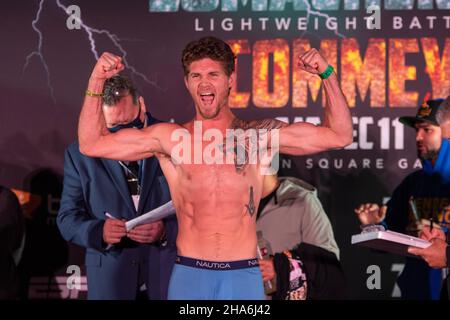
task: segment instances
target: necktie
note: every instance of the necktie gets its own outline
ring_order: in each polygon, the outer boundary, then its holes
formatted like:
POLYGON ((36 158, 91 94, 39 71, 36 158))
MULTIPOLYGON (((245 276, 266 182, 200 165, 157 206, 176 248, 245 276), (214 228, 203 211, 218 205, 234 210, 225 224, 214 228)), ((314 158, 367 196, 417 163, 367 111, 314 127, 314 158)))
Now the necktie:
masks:
POLYGON ((130 161, 129 163, 125 165, 126 177, 129 189, 131 195, 139 195, 140 193, 139 178, 139 165, 137 161, 130 161))

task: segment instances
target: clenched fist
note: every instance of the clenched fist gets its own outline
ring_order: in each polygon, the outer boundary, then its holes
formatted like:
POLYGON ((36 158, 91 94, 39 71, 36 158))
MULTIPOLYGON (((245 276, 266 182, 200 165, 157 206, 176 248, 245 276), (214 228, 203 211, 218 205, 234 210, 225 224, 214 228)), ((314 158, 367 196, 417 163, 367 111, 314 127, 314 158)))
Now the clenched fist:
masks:
POLYGON ((112 77, 117 74, 124 69, 124 65, 122 63, 122 58, 113 54, 106 52, 104 52, 100 57, 95 65, 92 73, 91 78, 98 80, 105 80, 112 77))
POLYGON ((328 65, 328 63, 325 59, 319 52, 317 49, 313 48, 298 57, 298 65, 301 69, 313 74, 320 74, 324 72, 328 65))

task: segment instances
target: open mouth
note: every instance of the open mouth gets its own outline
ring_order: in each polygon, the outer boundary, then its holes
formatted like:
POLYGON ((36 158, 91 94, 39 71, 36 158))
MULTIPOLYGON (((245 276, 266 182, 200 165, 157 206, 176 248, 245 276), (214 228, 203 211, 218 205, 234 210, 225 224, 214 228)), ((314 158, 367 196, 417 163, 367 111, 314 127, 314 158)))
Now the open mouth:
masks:
POLYGON ((206 105, 211 105, 215 97, 214 93, 206 92, 205 93, 201 93, 200 96, 201 101, 206 105))

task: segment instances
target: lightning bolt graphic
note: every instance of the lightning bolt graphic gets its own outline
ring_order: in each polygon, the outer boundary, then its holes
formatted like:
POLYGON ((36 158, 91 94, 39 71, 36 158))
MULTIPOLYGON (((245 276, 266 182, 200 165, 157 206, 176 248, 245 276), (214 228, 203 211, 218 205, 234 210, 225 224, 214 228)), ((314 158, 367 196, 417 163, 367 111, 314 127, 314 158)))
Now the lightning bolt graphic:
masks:
MULTIPOLYGON (((91 51, 96 60, 98 60, 99 56, 94 35, 106 35, 108 38, 120 52, 122 56, 122 60, 126 68, 130 70, 132 74, 140 77, 147 83, 163 91, 167 90, 160 86, 156 81, 149 79, 146 75, 139 71, 127 61, 127 52, 121 44, 122 41, 142 41, 138 39, 121 39, 115 34, 105 29, 98 29, 91 27, 84 23, 81 17, 72 16, 79 23, 81 28, 87 33, 91 51)), ((32 26, 33 30, 38 34, 38 44, 37 49, 32 52, 27 56, 23 71, 24 72, 33 56, 38 56, 45 70, 47 78, 47 84, 49 88, 52 99, 56 104, 56 100, 54 96, 54 89, 50 81, 50 72, 44 56, 42 52, 43 36, 42 32, 37 26, 41 16, 43 5, 46 0, 39 0, 39 7, 34 20, 33 19, 32 26)), ((60 0, 56 0, 57 6, 63 10, 69 17, 68 7, 62 4, 60 0)))
MULTIPOLYGON (((93 28, 85 24, 80 17, 74 17, 80 25, 85 31, 88 35, 89 40, 92 52, 97 60, 99 57, 96 47, 94 36, 94 34, 101 34, 106 35, 121 53, 122 55, 122 60, 127 68, 132 71, 133 74, 138 76, 142 78, 145 82, 158 88, 164 90, 154 81, 150 80, 147 76, 140 72, 136 70, 136 68, 128 63, 127 58, 127 53, 121 44, 121 39, 115 34, 107 30, 103 29, 99 29, 93 28)), ((60 0, 56 0, 57 6, 64 10, 67 15, 67 7, 62 4, 60 0)))
POLYGON ((54 96, 54 89, 50 81, 50 74, 49 69, 43 54, 42 51, 43 35, 39 28, 38 30, 37 24, 40 19, 41 11, 42 13, 43 4, 45 0, 40 0, 39 7, 34 20, 32 22, 32 27, 34 31, 38 34, 38 45, 36 50, 27 55, 25 64, 23 68, 22 73, 23 74, 33 56, 37 56, 40 60, 45 70, 46 75, 47 79, 47 85, 49 88, 52 99, 55 104, 56 100, 54 96))
MULTIPOLYGON (((122 60, 126 68, 130 70, 132 74, 140 77, 147 83, 163 91, 167 90, 161 87, 156 81, 149 79, 146 75, 139 71, 127 61, 128 52, 123 47, 121 42, 126 41, 138 41, 135 39, 121 39, 115 34, 105 29, 100 29, 94 28, 84 23, 81 17, 72 16, 86 33, 89 41, 91 51, 96 60, 99 58, 95 39, 94 35, 105 35, 114 45, 120 52, 122 56, 122 60)), ((38 44, 36 49, 27 55, 23 70, 23 74, 34 56, 38 57, 45 71, 48 86, 52 100, 56 103, 53 87, 50 80, 50 71, 42 50, 43 42, 44 38, 42 32, 37 25, 41 18, 41 14, 43 9, 43 5, 46 0, 39 0, 39 5, 34 19, 32 22, 32 27, 38 36, 38 44)), ((303 0, 303 1, 307 8, 307 21, 308 23, 311 16, 315 16, 322 17, 326 19, 331 18, 329 15, 312 9, 312 7, 308 0, 303 0)), ((57 6, 61 9, 69 16, 68 7, 62 4, 60 0, 56 0, 57 6)), ((333 32, 341 38, 345 38, 345 36, 339 33, 337 29, 333 32)), ((306 33, 305 29, 301 37, 306 33)))
MULTIPOLYGON (((313 10, 311 5, 308 0, 303 0, 303 1, 307 8, 307 13, 306 17, 307 19, 307 23, 309 23, 309 19, 311 15, 322 17, 327 19, 332 17, 327 14, 323 13, 322 12, 313 10)), ((344 38, 346 37, 342 34, 338 32, 338 28, 335 29, 333 33, 342 38, 344 38)), ((306 30, 302 32, 301 39, 306 32, 306 30)))

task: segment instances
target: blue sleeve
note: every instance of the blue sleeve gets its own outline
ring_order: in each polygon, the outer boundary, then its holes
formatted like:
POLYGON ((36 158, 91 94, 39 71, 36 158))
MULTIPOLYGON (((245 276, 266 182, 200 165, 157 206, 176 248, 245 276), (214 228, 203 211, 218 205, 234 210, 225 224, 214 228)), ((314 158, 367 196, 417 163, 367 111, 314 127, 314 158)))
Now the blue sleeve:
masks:
POLYGON ((80 177, 69 149, 65 151, 64 172, 64 179, 62 196, 60 209, 57 216, 57 225, 64 239, 71 242, 86 248, 92 248, 100 251, 104 251, 103 242, 103 232, 104 220, 94 218, 87 210, 80 177))

